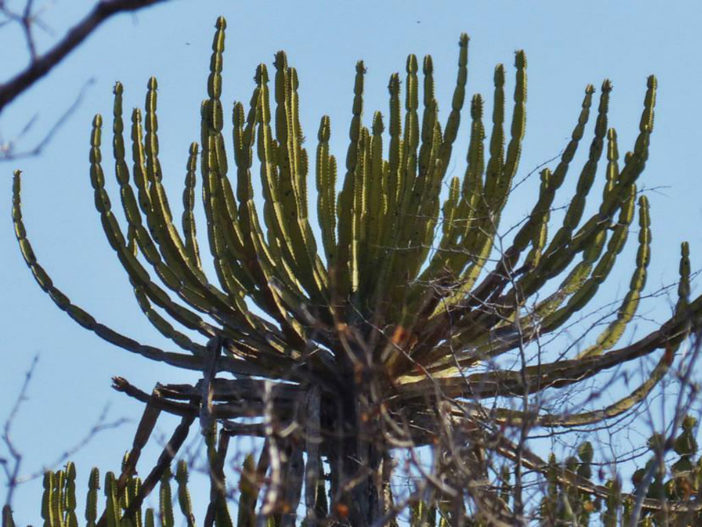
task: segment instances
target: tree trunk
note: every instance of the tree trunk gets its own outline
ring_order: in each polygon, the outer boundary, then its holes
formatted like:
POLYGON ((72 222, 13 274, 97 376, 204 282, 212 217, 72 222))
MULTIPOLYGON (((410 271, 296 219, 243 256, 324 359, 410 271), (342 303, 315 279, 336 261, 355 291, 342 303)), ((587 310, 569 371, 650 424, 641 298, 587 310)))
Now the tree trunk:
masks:
POLYGON ((326 451, 331 471, 331 513, 341 525, 357 527, 369 526, 384 514, 383 507, 381 461, 383 457, 384 441, 378 425, 377 412, 373 412, 372 392, 368 382, 359 382, 359 376, 349 375, 335 395, 333 402, 328 407, 333 413, 329 429, 331 433, 326 439, 326 451))

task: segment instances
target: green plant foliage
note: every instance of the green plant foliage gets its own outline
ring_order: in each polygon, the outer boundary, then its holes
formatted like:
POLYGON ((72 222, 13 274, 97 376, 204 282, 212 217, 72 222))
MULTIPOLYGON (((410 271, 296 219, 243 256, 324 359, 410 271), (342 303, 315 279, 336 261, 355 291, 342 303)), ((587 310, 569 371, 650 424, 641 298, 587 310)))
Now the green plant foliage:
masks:
MULTIPOLYGON (((698 454, 698 446, 695 436, 697 420, 689 415, 682 420, 680 434, 670 442, 677 459, 665 455, 666 440, 659 434, 655 434, 647 441, 653 457, 631 477, 634 490, 639 487, 646 471, 657 466, 654 481, 646 491, 646 497, 668 505, 657 511, 644 509, 639 525, 661 527, 670 525, 693 526, 702 522, 702 514, 694 505, 702 496, 702 458, 698 454), (664 464, 659 464, 660 455, 665 456, 664 464)), ((564 463, 558 463, 554 455, 550 456, 545 481, 546 486, 539 509, 539 524, 545 527, 580 525, 592 525, 598 512, 602 526, 629 525, 634 496, 623 493, 621 483, 616 479, 609 480, 604 488, 608 491, 603 495, 577 486, 576 482, 591 480, 594 451, 590 442, 584 442, 578 448, 575 456, 568 457, 564 463)), ((79 527, 75 512, 76 503, 75 468, 72 462, 62 470, 45 473, 41 512, 46 525, 79 527)), ((255 506, 259 490, 253 456, 248 455, 243 464, 237 493, 222 502, 222 515, 214 516, 214 525, 218 527, 248 527, 257 524, 255 506), (228 519, 230 503, 235 503, 239 514, 235 525, 228 519)), ((117 496, 115 476, 107 472, 104 488, 104 510, 100 517, 105 519, 105 525, 119 527, 142 527, 141 518, 146 517, 146 526, 154 525, 154 511, 150 508, 129 509, 136 489, 141 483, 138 477, 131 477, 125 488, 130 490, 117 496)), ((173 476, 167 469, 161 478, 159 494, 159 520, 161 527, 183 522, 189 526, 196 525, 188 487, 188 466, 181 459, 175 476, 180 516, 177 515, 170 484, 173 476)), ((441 505, 419 500, 410 503, 409 527, 448 527, 455 524, 451 512, 441 505)), ((93 467, 90 475, 87 494, 86 526, 94 525, 97 515, 99 470, 93 467)), ((510 501, 509 469, 504 467, 501 475, 503 498, 506 503, 510 501)), ((469 514, 462 519, 466 525, 476 526, 491 525, 479 515, 469 514)), ((8 506, 3 509, 3 527, 14 527, 15 523, 8 506)), ((281 521, 271 517, 266 525, 279 526, 281 521)), ((310 525, 307 519, 299 525, 310 525)))
MULTIPOLYGON (((130 500, 134 494, 134 489, 140 485, 139 478, 131 478, 123 491, 119 494, 113 472, 108 472, 105 477, 103 498, 104 508, 100 516, 98 514, 100 499, 98 495, 100 474, 98 468, 93 468, 90 474, 85 500, 86 504, 85 525, 88 527, 97 525, 98 517, 108 527, 141 527, 141 510, 137 509, 133 515, 126 515, 125 511, 130 507, 130 500)), ((70 461, 62 470, 45 472, 43 482, 44 488, 41 503, 41 514, 45 527, 79 527, 79 522, 76 513, 77 496, 75 483, 76 471, 74 464, 70 461)), ((10 507, 6 506, 3 510, 3 527, 15 526, 10 507)), ((147 508, 147 516, 154 512, 147 508)), ((173 506, 169 503, 167 509, 173 506)))
POLYGON ((698 456, 698 446, 695 438, 697 422, 695 418, 688 416, 682 420, 679 435, 668 442, 662 434, 654 434, 647 443, 652 457, 631 476, 634 494, 624 494, 619 478, 611 479, 605 485, 606 493, 589 492, 577 483, 591 479, 591 466, 593 459, 592 445, 588 442, 581 444, 577 452, 577 457, 569 457, 561 464, 551 454, 546 480, 546 488, 541 501, 539 522, 543 526, 592 525, 598 518, 601 525, 608 527, 631 524, 637 496, 641 490, 644 503, 659 503, 660 507, 656 508, 644 506, 636 524, 647 527, 680 526, 696 526, 702 522, 699 501, 702 496, 702 458, 698 456), (642 488, 647 472, 653 472, 652 483, 642 488), (672 452, 677 455, 677 459, 671 456, 672 452), (599 511, 599 518, 596 517, 595 511, 599 511))
MULTIPOLYGON (((112 134, 113 164, 120 195, 115 208, 106 188, 102 116, 95 115, 90 140, 90 177, 96 208, 108 241, 125 270, 139 306, 154 327, 182 351, 169 351, 143 344, 112 329, 72 302, 54 283, 35 256, 22 217, 19 170, 14 176, 12 216, 22 255, 43 291, 76 322, 114 345, 147 358, 204 373, 197 387, 159 386, 151 396, 116 378, 115 387, 149 404, 146 412, 165 410, 183 417, 171 447, 140 491, 126 485, 135 467, 128 463, 120 479, 108 478, 107 524, 119 523, 119 507, 141 500, 162 476, 161 503, 170 504, 167 466, 197 416, 206 440, 212 492, 210 516, 221 526, 233 524, 224 506, 226 441, 228 435, 264 436, 269 451, 242 481, 238 523, 250 526, 262 480, 267 477, 272 489, 262 507, 269 521, 287 523, 302 500, 304 483, 308 526, 329 514, 342 523, 361 525, 390 511, 393 496, 386 490, 393 472, 383 460, 394 445, 431 445, 445 436, 442 425, 460 428, 476 474, 487 475, 476 446, 524 426, 564 427, 589 425, 623 414, 646 397, 671 367, 677 348, 702 317, 702 297, 689 299, 689 257, 686 243, 681 257, 679 299, 675 314, 655 332, 616 348, 641 299, 650 259, 651 224, 648 200, 635 187, 649 156, 657 81, 649 76, 634 147, 620 159, 617 135, 607 120, 612 83, 604 81, 597 102, 593 85, 588 86, 570 139, 554 168, 542 170, 540 192, 526 220, 515 228, 511 243, 496 250, 501 218, 517 175, 526 123, 527 63, 523 50, 515 53, 511 113, 508 117, 506 67, 496 66, 489 127, 482 96, 472 96, 467 126, 470 132, 464 175, 447 178, 466 96, 469 37, 461 35, 454 93, 444 120, 434 95, 433 59, 408 56, 403 81, 397 73, 390 76, 388 114, 374 113, 370 129, 364 122, 364 62, 356 64, 348 148, 342 164, 330 151, 331 122, 322 116, 312 161, 300 125, 298 75, 283 52, 276 53, 272 71, 260 64, 249 103, 234 102, 231 129, 225 130, 225 109, 221 100, 225 20, 217 21, 198 142, 188 150, 179 229, 166 189, 173 177, 162 173, 157 119, 158 87, 155 77, 148 80, 145 110, 133 109, 129 126, 131 161, 127 162, 122 84, 115 84, 112 134), (494 359, 507 358, 557 332, 590 302, 610 273, 637 216, 638 246, 628 291, 613 318, 590 347, 575 356, 541 355, 515 369, 483 366, 494 359), (639 387, 609 406, 580 412, 518 411, 510 403, 552 388, 565 388, 645 356, 661 354, 658 364, 639 387), (558 226, 549 217, 569 170, 575 174, 577 188, 558 226), (583 167, 572 167, 592 112, 595 129, 583 167), (197 240, 194 207, 198 183, 204 204, 206 244, 197 240), (314 170, 319 240, 311 224, 307 181, 314 170), (203 247, 209 250, 217 281, 205 273, 203 247), (322 457, 329 462, 328 488, 320 468, 322 457), (597 183, 601 185, 601 200, 588 199, 597 183), (453 401, 448 411, 436 416, 442 400, 453 401), (598 166, 605 165, 605 177, 597 181, 598 166), (289 434, 278 432, 292 422, 289 434)), ((559 490, 553 477, 544 514, 586 520, 592 512, 589 496, 559 490)), ((592 454, 584 450, 565 467, 587 479, 592 454)), ((436 503, 416 502, 415 517, 436 516, 436 503)), ((179 503, 189 525, 195 525, 188 496, 179 490, 179 503)), ((462 500, 478 499, 461 481, 448 480, 462 500)), ((58 525, 57 505, 47 500, 44 517, 48 525, 58 525)), ((85 517, 90 526, 97 522, 93 494, 85 517)), ((172 511, 159 514, 164 527, 173 525, 172 511)), ((498 450, 511 460, 515 450, 506 442, 498 450)), ((65 481, 47 480, 47 489, 64 488, 65 481)), ((179 471, 179 489, 184 489, 186 475, 179 471)), ((144 524, 153 525, 153 514, 146 512, 144 524)), ((462 505, 450 513, 464 515, 462 505)))
POLYGON ((659 527, 670 525, 698 525, 702 520, 702 515, 697 508, 693 507, 688 510, 674 506, 677 504, 697 504, 702 497, 702 458, 698 454, 698 445, 695 439, 697 420, 691 416, 687 416, 682 420, 680 435, 674 438, 670 446, 665 437, 656 433, 649 439, 648 444, 652 457, 643 468, 638 469, 632 476, 632 484, 638 491, 648 471, 654 471, 653 481, 644 491, 647 498, 658 499, 673 504, 659 511, 643 511, 641 518, 643 524, 659 527), (677 459, 669 457, 673 453, 677 454, 677 459))
POLYGON ((577 487, 563 484, 563 473, 567 472, 585 480, 590 480, 592 475, 591 466, 593 458, 593 447, 589 442, 585 442, 578 449, 577 456, 568 457, 563 465, 559 465, 555 460, 555 456, 551 455, 547 475, 547 490, 541 501, 540 510, 540 525, 545 526, 568 525, 589 525, 591 514, 597 507, 594 497, 589 493, 583 491, 577 487))
MULTIPOLYGON (((53 525, 79 527, 74 513, 76 497, 75 483, 65 479, 71 473, 75 479, 75 466, 70 462, 64 470, 46 472, 45 477, 45 486, 42 498, 42 512, 46 503, 53 503, 52 516, 53 525)), ((169 472, 164 473, 160 487, 158 520, 160 527, 175 524, 195 525, 196 521, 190 503, 188 486, 187 477, 188 467, 184 461, 180 461, 175 478, 178 484, 178 498, 180 515, 177 515, 173 496, 170 491, 170 483, 172 476, 169 472)), ((152 508, 139 507, 127 513, 130 504, 128 499, 120 501, 114 493, 115 485, 114 474, 108 473, 105 480, 104 504, 105 508, 101 514, 106 520, 105 525, 116 527, 142 527, 141 516, 146 518, 145 527, 155 527, 156 517, 152 508)), ((236 504, 240 514, 235 525, 219 516, 215 516, 213 526, 224 527, 230 526, 245 527, 256 525, 256 514, 249 515, 243 501, 247 499, 247 493, 251 492, 246 471, 251 469, 252 458, 248 457, 244 463, 241 481, 238 494, 228 501, 236 504)), ((409 527, 444 527, 449 525, 435 507, 428 507, 423 501, 412 505, 412 514, 409 527)), ((98 468, 92 468, 87 496, 97 511, 98 504, 93 483, 94 477, 99 475, 98 468)), ((7 505, 3 510, 2 527, 15 527, 12 511, 7 505)), ((281 523, 272 518, 264 525, 272 527, 277 526, 281 523)), ((139 485, 139 478, 132 478, 129 483, 139 485)), ((228 502, 223 505, 228 513, 228 502)), ((90 525, 90 520, 86 519, 85 526, 90 525)), ((303 521, 300 525, 309 525, 303 521)))

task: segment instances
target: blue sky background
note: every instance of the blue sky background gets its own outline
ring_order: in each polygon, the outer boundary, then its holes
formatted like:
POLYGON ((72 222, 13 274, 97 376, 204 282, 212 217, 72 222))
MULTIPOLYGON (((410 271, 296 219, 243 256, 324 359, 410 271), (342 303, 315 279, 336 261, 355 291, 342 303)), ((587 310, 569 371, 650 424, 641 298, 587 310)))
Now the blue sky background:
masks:
MULTIPOLYGON (((455 80, 459 33, 470 34, 468 95, 481 91, 490 102, 494 64, 507 64, 510 94, 513 86, 512 66, 514 50, 525 49, 528 59, 527 129, 520 168, 521 176, 561 151, 570 135, 586 85, 611 78, 614 85, 610 106, 610 124, 618 129, 621 153, 631 148, 637 130, 648 73, 658 75, 659 89, 650 159, 640 184, 649 188, 654 246, 648 284, 649 292, 677 279, 679 241, 690 240, 693 269, 702 267, 702 204, 700 200, 702 63, 700 59, 702 6, 697 0, 657 1, 434 1, 192 1, 180 0, 110 20, 49 75, 7 108, 0 117, 0 132, 6 141, 17 135, 32 115, 39 117, 17 148, 33 146, 70 104, 88 79, 95 79, 76 112, 39 157, 0 165, 0 263, 0 422, 7 414, 34 354, 41 355, 28 399, 14 425, 14 438, 25 456, 24 472, 36 471, 79 440, 108 403, 112 419, 141 412, 141 406, 110 390, 110 377, 120 374, 147 391, 156 382, 196 381, 194 374, 178 372, 112 347, 74 323, 39 289, 20 256, 10 220, 11 172, 22 168, 25 223, 38 258, 61 290, 102 322, 145 343, 170 347, 151 327, 137 307, 125 275, 103 235, 88 178, 88 141, 93 113, 102 113, 111 129, 112 87, 117 79, 125 85, 125 110, 143 103, 146 83, 151 74, 158 77, 160 147, 164 178, 174 203, 179 203, 188 144, 199 137, 199 104, 204 95, 215 17, 223 14, 228 20, 224 73, 224 101, 249 100, 256 64, 271 63, 275 52, 283 48, 300 75, 301 119, 311 150, 315 145, 318 122, 323 113, 332 118, 332 150, 339 156, 345 155, 355 62, 362 58, 366 64, 366 124, 376 108, 386 113, 388 75, 403 70, 407 53, 433 55, 439 105, 445 118, 455 80)), ((76 456, 82 488, 90 466, 117 469, 136 425, 132 423, 94 441, 76 456)), ((93 2, 56 0, 48 3, 43 18, 57 37, 37 34, 44 48, 87 12, 93 2)), ((0 27, 1 82, 25 65, 28 55, 18 30, 0 27)), ((40 483, 22 486, 14 504, 20 524, 39 521, 40 483)), ((627 291, 633 250, 628 251, 600 297, 602 303, 627 291)), ((524 216, 536 198, 534 184, 516 190, 503 224, 508 227, 524 216)), ((642 313, 662 321, 670 311, 665 299, 643 304, 642 313)), ((462 176, 465 152, 455 148, 452 171, 462 176)), ((592 198, 597 201, 601 186, 596 186, 592 198)), ((468 130, 464 125, 459 135, 465 140, 468 130)))

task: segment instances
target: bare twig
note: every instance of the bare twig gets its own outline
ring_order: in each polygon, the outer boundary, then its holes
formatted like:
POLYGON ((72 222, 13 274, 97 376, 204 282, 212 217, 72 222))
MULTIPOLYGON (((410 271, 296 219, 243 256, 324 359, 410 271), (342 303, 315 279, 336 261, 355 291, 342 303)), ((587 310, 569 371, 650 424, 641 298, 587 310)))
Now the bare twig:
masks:
POLYGON ((14 444, 11 437, 11 429, 14 422, 24 401, 27 399, 26 394, 38 362, 38 355, 35 355, 28 370, 26 371, 24 380, 14 404, 10 413, 4 424, 2 439, 11 457, 11 461, 4 458, 0 458, 0 462, 7 478, 7 491, 5 503, 9 505, 11 504, 15 490, 19 483, 19 475, 23 456, 14 444))
POLYGON ((116 428, 128 421, 122 418, 110 422, 106 421, 108 409, 107 405, 103 410, 97 420, 80 441, 66 450, 53 462, 25 475, 21 474, 23 455, 21 451, 14 443, 12 437, 12 427, 18 415, 22 405, 27 399, 27 393, 38 362, 38 355, 33 358, 17 397, 8 417, 5 422, 3 428, 2 440, 9 454, 10 459, 0 458, 0 463, 5 474, 7 490, 5 503, 11 505, 16 488, 20 485, 43 476, 44 472, 49 468, 59 466, 69 460, 72 456, 90 443, 99 433, 116 428))
POLYGON ((90 443, 95 437, 99 433, 117 428, 130 421, 128 418, 119 418, 113 421, 106 421, 107 416, 109 409, 109 405, 106 405, 103 409, 95 423, 78 442, 61 453, 55 461, 34 472, 20 478, 19 483, 22 483, 42 477, 49 468, 59 466, 70 460, 74 455, 90 443))
POLYGON ((36 121, 37 115, 35 115, 31 118, 17 137, 13 140, 0 145, 0 162, 32 157, 39 155, 61 127, 79 107, 87 90, 96 81, 91 77, 83 86, 71 105, 69 106, 44 136, 33 148, 19 152, 14 152, 13 149, 18 139, 28 132, 36 121))

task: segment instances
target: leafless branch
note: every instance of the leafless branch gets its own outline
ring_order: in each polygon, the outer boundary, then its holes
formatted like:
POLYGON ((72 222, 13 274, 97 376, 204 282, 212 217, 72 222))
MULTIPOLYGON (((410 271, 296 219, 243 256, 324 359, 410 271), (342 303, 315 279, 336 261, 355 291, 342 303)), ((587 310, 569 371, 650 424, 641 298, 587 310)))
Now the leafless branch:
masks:
POLYGON ((32 117, 15 139, 5 142, 0 141, 0 162, 7 161, 12 161, 23 158, 38 156, 52 139, 56 133, 66 122, 77 109, 80 105, 89 87, 94 83, 94 79, 90 78, 83 86, 71 105, 69 106, 39 142, 31 149, 18 152, 14 152, 14 146, 23 135, 29 131, 36 121, 37 115, 32 117))
POLYGON ((11 435, 11 430, 15 420, 23 403, 26 399, 27 392, 38 361, 38 355, 33 358, 28 370, 26 371, 24 380, 14 404, 9 415, 4 424, 2 439, 9 453, 11 460, 0 458, 0 464, 2 465, 7 481, 7 492, 5 502, 7 504, 11 504, 14 493, 19 481, 19 476, 22 460, 22 454, 14 444, 11 435))
POLYGON ((82 439, 59 455, 57 459, 50 463, 31 473, 22 475, 21 469, 24 456, 12 439, 12 427, 21 409, 22 405, 27 399, 27 393, 38 362, 38 356, 35 355, 25 375, 24 380, 11 411, 4 424, 3 429, 2 440, 9 454, 9 459, 0 457, 0 461, 6 480, 7 491, 6 493, 5 504, 10 505, 17 487, 23 483, 33 480, 42 476, 48 467, 60 466, 91 442, 99 433, 116 428, 128 421, 123 418, 113 421, 107 421, 108 406, 105 407, 94 424, 86 433, 82 439))
POLYGON ((109 409, 109 405, 106 405, 101 412, 96 421, 92 426, 79 441, 59 455, 54 462, 21 478, 17 483, 22 483, 42 477, 48 467, 55 467, 60 466, 68 461, 78 452, 90 443, 99 433, 117 428, 130 421, 128 418, 119 418, 113 421, 107 421, 107 416, 109 409))

